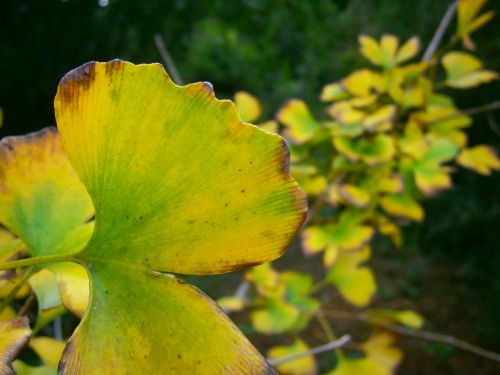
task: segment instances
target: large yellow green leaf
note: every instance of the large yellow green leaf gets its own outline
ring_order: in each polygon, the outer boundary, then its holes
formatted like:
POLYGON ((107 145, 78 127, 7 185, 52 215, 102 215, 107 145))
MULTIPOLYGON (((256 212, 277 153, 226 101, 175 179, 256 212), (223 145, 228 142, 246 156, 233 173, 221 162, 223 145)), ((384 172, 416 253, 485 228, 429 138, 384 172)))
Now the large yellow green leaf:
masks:
POLYGON ((31 331, 29 324, 28 318, 22 317, 12 320, 0 322, 0 375, 14 375, 12 364, 13 360, 28 341, 31 331))
POLYGON ((245 122, 252 122, 256 120, 260 117, 261 113, 261 109, 260 104, 257 98, 249 93, 247 92, 241 91, 236 93, 234 97, 235 103, 239 113, 241 119, 245 122))
POLYGON ((457 163, 462 166, 469 169, 473 170, 483 175, 490 175, 492 170, 500 170, 500 160, 497 155, 494 149, 487 145, 479 145, 471 148, 465 149, 461 151, 457 158, 457 163))
MULTIPOLYGON (((317 374, 317 365, 314 356, 310 355, 286 362, 276 366, 276 368, 281 375, 313 375, 317 374)), ((306 352, 310 349, 305 342, 300 339, 296 339, 291 345, 276 346, 271 348, 268 352, 268 358, 273 359, 279 359, 288 357, 292 355, 299 354, 306 352)))
POLYGON ((88 269, 91 280, 91 302, 86 314, 68 344, 61 365, 62 374, 99 372, 103 374, 128 372, 145 373, 262 373, 270 370, 266 362, 214 303, 196 289, 163 272, 187 274, 210 274, 227 272, 274 259, 282 254, 303 222, 306 211, 305 197, 288 174, 288 150, 282 138, 241 122, 232 102, 215 100, 210 83, 200 83, 179 87, 172 82, 160 65, 135 65, 116 60, 108 63, 87 63, 62 78, 55 101, 56 117, 64 147, 72 164, 91 196, 95 207, 95 227, 92 238, 82 252, 73 255, 88 269))
POLYGON ((472 55, 465 52, 454 51, 448 53, 442 58, 442 62, 447 74, 446 84, 451 87, 459 89, 463 89, 477 86, 483 83, 486 83, 499 78, 497 73, 492 71, 484 70, 482 62, 477 58, 472 55))
POLYGON ((296 99, 292 99, 285 104, 280 110, 276 116, 279 121, 285 125, 284 135, 290 141, 297 144, 301 144, 311 139, 315 135, 316 131, 320 128, 320 124, 314 119, 307 106, 303 101, 296 99))
POLYGON ((365 262, 370 259, 371 253, 370 246, 366 246, 360 250, 350 251, 344 251, 339 253, 336 262, 330 270, 326 278, 327 281, 337 287, 342 296, 349 302, 357 306, 364 306, 368 304, 376 290, 376 283, 373 273, 369 267, 362 265, 365 262))

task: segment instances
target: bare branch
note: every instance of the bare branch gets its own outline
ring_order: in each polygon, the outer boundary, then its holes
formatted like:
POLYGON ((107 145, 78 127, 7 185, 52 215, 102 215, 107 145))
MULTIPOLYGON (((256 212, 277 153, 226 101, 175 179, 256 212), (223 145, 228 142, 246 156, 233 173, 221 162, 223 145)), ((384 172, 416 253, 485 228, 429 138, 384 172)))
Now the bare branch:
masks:
POLYGON ((159 52, 164 63, 174 82, 182 86, 184 83, 179 73, 171 56, 168 51, 162 38, 160 34, 154 34, 154 42, 159 52))
POLYGON ((458 5, 459 0, 455 0, 448 8, 441 21, 437 29, 423 56, 422 61, 430 61, 433 55, 438 48, 445 33, 452 19, 456 9, 458 5))
POLYGON ((307 351, 300 353, 295 354, 285 357, 277 359, 268 359, 268 363, 272 366, 275 366, 301 358, 307 356, 316 355, 328 351, 339 348, 343 346, 351 340, 351 338, 349 335, 345 335, 336 340, 328 343, 311 349, 307 351))
POLYGON ((368 316, 344 311, 330 310, 322 310, 323 315, 332 319, 356 321, 360 321, 382 329, 394 332, 401 335, 417 338, 429 341, 443 343, 483 357, 495 361, 500 362, 500 354, 487 350, 459 339, 453 336, 410 328, 401 326, 379 323, 368 319, 368 316))

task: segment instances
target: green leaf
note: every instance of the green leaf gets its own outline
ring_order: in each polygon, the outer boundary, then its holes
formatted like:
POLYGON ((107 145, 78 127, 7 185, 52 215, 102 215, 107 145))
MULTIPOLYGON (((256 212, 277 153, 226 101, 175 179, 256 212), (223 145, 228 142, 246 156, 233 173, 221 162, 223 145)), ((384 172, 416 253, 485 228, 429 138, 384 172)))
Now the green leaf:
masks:
POLYGON ((209 274, 227 272, 274 259, 282 254, 303 222, 306 214, 305 197, 288 174, 288 150, 281 138, 240 122, 232 102, 215 100, 210 84, 200 83, 179 87, 172 82, 160 65, 135 65, 116 60, 109 63, 87 63, 62 78, 55 101, 56 117, 64 147, 72 164, 91 196, 95 207, 96 224, 92 238, 85 248, 73 256, 86 266, 91 279, 91 303, 83 320, 69 341, 61 362, 61 373, 111 373, 131 371, 130 358, 134 358, 133 371, 139 373, 264 373, 271 370, 264 359, 213 302, 192 286, 164 273, 209 274))
POLYGON ((303 101, 296 99, 292 99, 287 102, 279 111, 276 117, 281 123, 285 125, 284 136, 293 143, 302 144, 311 139, 320 128, 320 124, 314 119, 307 106, 303 101))
POLYGON ((497 73, 492 71, 482 70, 483 66, 482 62, 472 55, 465 52, 454 51, 448 53, 443 57, 442 62, 447 74, 446 84, 452 88, 463 89, 477 86, 483 83, 487 83, 498 78, 499 77, 497 73))

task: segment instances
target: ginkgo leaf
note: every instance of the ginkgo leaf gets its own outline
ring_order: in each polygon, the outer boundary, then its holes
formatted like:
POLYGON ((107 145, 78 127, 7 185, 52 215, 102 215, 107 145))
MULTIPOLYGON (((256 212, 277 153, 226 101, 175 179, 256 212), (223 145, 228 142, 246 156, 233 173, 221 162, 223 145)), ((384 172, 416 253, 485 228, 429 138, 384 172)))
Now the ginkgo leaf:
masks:
POLYGON ((384 34, 380 40, 380 47, 382 58, 382 62, 383 66, 387 68, 391 68, 395 65, 396 53, 399 45, 399 41, 398 37, 394 35, 384 34))
POLYGON ((403 356, 401 350, 393 346, 395 340, 393 335, 384 331, 383 333, 374 333, 367 341, 360 345, 360 349, 364 355, 363 357, 351 358, 347 357, 343 354, 339 355, 338 362, 336 368, 328 373, 328 375, 355 375, 359 374, 382 375, 392 375, 401 361, 403 356))
POLYGON ((248 92, 240 91, 235 94, 234 98, 237 109, 239 114, 242 121, 247 122, 252 122, 256 120, 260 117, 261 113, 261 107, 258 99, 254 96, 248 92))
POLYGON ((482 61, 472 55, 465 52, 455 51, 447 53, 442 59, 442 62, 447 74, 446 84, 451 87, 459 89, 474 87, 483 83, 487 83, 498 78, 498 74, 495 72, 482 69, 483 67, 482 61))
POLYGON ((320 124, 314 119, 307 106, 303 101, 296 99, 290 100, 281 108, 276 117, 281 123, 285 125, 284 136, 292 142, 297 144, 301 144, 311 139, 315 135, 316 131, 320 128, 320 124))
POLYGON ((222 308, 224 312, 231 312, 240 311, 244 308, 245 304, 245 301, 241 298, 234 296, 229 296, 225 297, 222 297, 218 299, 217 300, 217 304, 222 308))
POLYGON ((38 312, 36 324, 34 328, 35 333, 45 326, 58 316, 66 312, 65 308, 62 305, 58 290, 56 277, 52 272, 46 269, 43 269, 30 277, 29 282, 37 298, 38 312))
MULTIPOLYGON (((363 125, 365 129, 370 130, 374 130, 380 127, 380 125, 391 121, 395 115, 397 109, 395 105, 387 105, 378 109, 363 119, 363 125)), ((390 130, 388 129, 382 129, 385 130, 390 130)))
POLYGON ((258 290, 260 294, 266 295, 268 291, 272 291, 276 289, 279 281, 279 274, 276 270, 272 268, 270 263, 266 263, 258 266, 253 267, 245 273, 245 279, 249 282, 253 283, 258 290))
POLYGON ((395 63, 400 64, 414 57, 418 52, 420 48, 420 41, 418 37, 412 37, 405 42, 399 49, 395 57, 395 63))
MULTIPOLYGON (((315 358, 311 354, 306 356, 277 365, 276 368, 281 375, 313 375, 317 374, 317 366, 315 358)), ((303 353, 308 351, 309 349, 308 345, 301 339, 296 339, 293 344, 272 347, 268 352, 268 359, 279 359, 288 357, 292 355, 303 353)))
MULTIPOLYGON (((31 255, 36 256, 71 253, 82 249, 90 237, 93 227, 92 217, 94 210, 89 196, 69 163, 60 143, 59 135, 54 128, 47 128, 26 136, 4 138, 0 143, 0 187, 0 221, 19 237, 31 255)), ((85 272, 78 273, 73 270, 79 266, 67 266, 59 264, 44 266, 56 274, 60 289, 72 288, 72 292, 61 296, 64 303, 71 307, 77 300, 81 300, 80 317, 88 304, 88 278, 85 272), (70 267, 69 272, 63 272, 70 267)))
POLYGON ((12 366, 12 362, 19 352, 26 344, 28 342, 31 331, 29 324, 28 318, 24 317, 20 317, 13 320, 0 322, 0 374, 5 375, 15 375, 12 366))
POLYGON ((407 194, 390 194, 381 198, 380 203, 381 207, 389 214, 394 216, 406 218, 412 220, 419 222, 424 219, 424 211, 420 204, 417 201, 407 194))
POLYGON ((360 250, 340 252, 333 266, 330 270, 326 278, 327 281, 337 287, 342 296, 349 302, 358 306, 364 306, 368 304, 376 290, 376 284, 374 276, 370 268, 360 265, 371 258, 371 248, 367 246, 360 250))
POLYGON ((333 84, 328 84, 323 87, 322 92, 320 98, 323 101, 334 101, 347 98, 350 95, 342 88, 341 84, 337 83, 331 83, 333 84))
POLYGON ((463 43, 466 48, 470 50, 474 50, 475 46, 470 36, 470 34, 481 27, 491 19, 494 15, 494 11, 489 11, 477 17, 476 17, 483 6, 488 0, 459 0, 457 8, 457 15, 458 19, 457 26, 457 36, 462 38, 463 43))
POLYGON ((351 161, 355 162, 361 159, 363 161, 368 165, 373 166, 391 160, 396 150, 393 139, 389 136, 384 134, 378 134, 371 139, 367 139, 363 138, 354 140, 344 137, 337 137, 333 139, 333 143, 337 150, 344 155, 351 161))
POLYGON ((490 175, 493 170, 500 170, 500 160, 497 155, 495 151, 492 147, 485 145, 479 145, 474 147, 462 150, 457 158, 457 163, 462 166, 469 169, 473 170, 483 175, 490 175))
POLYGON ((445 139, 435 139, 427 150, 426 154, 414 163, 413 167, 413 171, 415 178, 415 184, 424 194, 431 196, 444 189, 450 188, 452 184, 448 170, 441 164, 454 158, 458 150, 451 142, 445 139))
POLYGON ((382 54, 377 41, 371 37, 366 35, 360 35, 358 39, 360 46, 360 52, 371 62, 376 65, 383 65, 382 54))
POLYGON ((353 205, 360 208, 366 207, 370 202, 371 196, 370 192, 366 190, 356 186, 352 184, 342 184, 338 189, 340 195, 344 200, 353 205))
POLYGON ((309 195, 314 196, 318 195, 322 193, 326 190, 327 185, 327 181, 326 177, 319 173, 316 167, 307 165, 302 164, 292 164, 290 170, 292 175, 296 180, 304 191, 309 195))
POLYGON ((306 207, 305 197, 288 174, 288 152, 283 139, 240 121, 232 102, 215 100, 210 84, 201 83, 180 87, 173 83, 159 64, 135 65, 116 60, 108 63, 88 63, 67 74, 61 81, 55 101, 56 117, 62 141, 69 159, 92 198, 95 208, 95 228, 91 239, 82 252, 72 255, 87 267, 91 280, 91 302, 86 314, 68 343, 60 367, 61 374, 99 372, 103 374, 129 371, 165 373, 258 373, 270 371, 266 362, 214 303, 193 287, 160 272, 191 274, 212 274, 230 271, 272 260, 282 254, 305 219, 306 207))
POLYGON ((363 97, 367 96, 371 94, 373 76, 375 73, 368 69, 362 69, 352 73, 341 82, 343 88, 351 94, 357 96, 363 97))
POLYGON ((267 300, 267 305, 263 308, 258 308, 251 311, 250 316, 252 324, 257 331, 264 334, 277 334, 299 329, 304 327, 296 325, 299 321, 301 314, 298 308, 281 300, 267 300))

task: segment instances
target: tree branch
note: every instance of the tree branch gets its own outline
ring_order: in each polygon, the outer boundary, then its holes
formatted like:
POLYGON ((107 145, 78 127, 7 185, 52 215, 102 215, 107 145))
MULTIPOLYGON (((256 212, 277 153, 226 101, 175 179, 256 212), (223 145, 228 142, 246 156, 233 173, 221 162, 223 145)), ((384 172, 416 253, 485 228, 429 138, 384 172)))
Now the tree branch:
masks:
POLYGON ((430 61, 435 52, 438 48, 445 33, 452 19, 458 5, 459 0, 455 0, 448 8, 441 21, 423 56, 422 61, 430 61))
POLYGON ((343 346, 351 340, 351 338, 349 335, 345 335, 336 340, 320 346, 316 347, 304 352, 291 355, 286 357, 275 359, 268 359, 268 363, 272 366, 275 366, 311 355, 316 355, 328 351, 339 348, 343 346))
POLYGON ((174 82, 179 85, 183 85, 184 83, 179 73, 171 56, 168 51, 162 38, 160 34, 154 34, 154 42, 166 67, 172 78, 174 82))
POLYGON ((373 326, 393 332, 402 335, 421 339, 429 341, 443 343, 475 354, 494 361, 500 362, 500 354, 487 350, 459 339, 453 336, 432 332, 394 325, 379 323, 372 321, 370 321, 366 315, 334 310, 323 310, 322 313, 331 319, 357 321, 364 322, 373 326))

